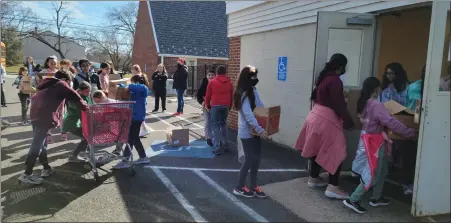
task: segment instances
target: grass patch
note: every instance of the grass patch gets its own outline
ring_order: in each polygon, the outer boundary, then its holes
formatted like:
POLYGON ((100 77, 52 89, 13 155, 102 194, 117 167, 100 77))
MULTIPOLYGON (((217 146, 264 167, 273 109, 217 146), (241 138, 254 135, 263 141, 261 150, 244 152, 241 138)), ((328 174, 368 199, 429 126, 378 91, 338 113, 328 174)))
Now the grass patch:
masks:
POLYGON ((21 64, 17 64, 19 65, 7 66, 6 68, 6 70, 5 68, 7 74, 15 73, 16 75, 18 72, 20 67, 24 65, 21 64))

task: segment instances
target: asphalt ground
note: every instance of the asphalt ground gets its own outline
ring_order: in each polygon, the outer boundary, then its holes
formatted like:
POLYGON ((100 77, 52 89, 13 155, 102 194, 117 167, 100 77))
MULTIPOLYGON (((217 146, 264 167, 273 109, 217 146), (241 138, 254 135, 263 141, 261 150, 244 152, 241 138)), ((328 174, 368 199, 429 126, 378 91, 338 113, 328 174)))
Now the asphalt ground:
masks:
MULTIPOLYGON (((211 148, 205 146, 203 128, 203 118, 200 107, 195 100, 186 100, 185 105, 185 114, 180 117, 173 117, 169 115, 176 110, 177 102, 167 103, 167 113, 148 114, 146 122, 153 131, 142 140, 151 163, 145 166, 136 166, 136 176, 131 176, 127 170, 112 171, 111 167, 117 162, 112 162, 103 166, 99 170, 101 182, 96 184, 88 164, 69 164, 66 159, 80 140, 69 134, 69 141, 60 141, 59 130, 54 130, 53 143, 48 146, 49 162, 56 172, 41 185, 35 186, 19 184, 17 179, 24 170, 24 163, 32 138, 31 125, 20 126, 20 105, 16 89, 10 86, 14 79, 8 78, 4 87, 8 107, 0 109, 2 117, 10 122, 11 126, 1 131, 1 193, 3 213, 2 222, 29 221, 47 221, 134 222, 254 222, 258 221, 283 222, 299 222, 304 220, 270 198, 262 199, 248 199, 237 197, 231 193, 238 180, 240 164, 236 156, 236 132, 230 130, 229 135, 232 151, 217 157, 211 155, 211 148), (193 147, 169 148, 160 146, 166 141, 165 131, 168 127, 181 125, 189 129, 193 147)), ((258 184, 262 185, 295 179, 306 175, 306 163, 297 152, 287 150, 270 142, 264 142, 258 184)), ((151 111, 154 105, 153 98, 148 97, 147 111, 151 111)), ((35 169, 37 175, 43 167, 37 165, 35 169)), ((104 150, 111 151, 113 147, 109 147, 104 150)))

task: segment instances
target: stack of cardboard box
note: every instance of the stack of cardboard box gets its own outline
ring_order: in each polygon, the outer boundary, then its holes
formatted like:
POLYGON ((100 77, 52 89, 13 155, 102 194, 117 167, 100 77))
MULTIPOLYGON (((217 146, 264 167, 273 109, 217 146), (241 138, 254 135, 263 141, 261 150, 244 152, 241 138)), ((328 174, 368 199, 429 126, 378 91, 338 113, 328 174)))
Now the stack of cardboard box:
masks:
POLYGON ((108 97, 112 99, 119 100, 128 100, 130 96, 129 97, 129 92, 124 89, 126 88, 122 88, 117 85, 120 84, 129 85, 130 83, 130 79, 128 78, 123 78, 125 79, 114 80, 110 80, 108 92, 108 97))

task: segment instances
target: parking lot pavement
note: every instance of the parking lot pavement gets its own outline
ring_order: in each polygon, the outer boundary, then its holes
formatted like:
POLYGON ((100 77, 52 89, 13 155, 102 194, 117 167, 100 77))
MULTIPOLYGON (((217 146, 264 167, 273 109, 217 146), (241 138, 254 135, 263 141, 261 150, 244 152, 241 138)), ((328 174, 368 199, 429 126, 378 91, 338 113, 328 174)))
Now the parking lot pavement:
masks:
MULTIPOLYGON (((49 145, 48 150, 50 165, 57 171, 41 185, 33 186, 18 184, 17 178, 24 168, 24 163, 32 137, 31 126, 21 126, 18 112, 20 108, 16 90, 6 85, 5 90, 8 106, 2 109, 0 114, 12 124, 1 132, 1 193, 3 213, 2 222, 29 221, 46 221, 137 222, 141 221, 152 222, 168 221, 193 222, 207 222, 281 221, 298 222, 303 220, 281 205, 270 198, 264 199, 245 199, 236 197, 231 192, 238 179, 240 165, 236 158, 236 148, 232 145, 232 152, 218 157, 211 156, 209 149, 203 141, 203 123, 200 110, 194 100, 186 102, 185 114, 180 117, 173 117, 169 115, 175 111, 176 103, 167 103, 168 113, 148 113, 146 122, 152 130, 148 136, 142 139, 151 162, 148 166, 137 166, 135 176, 130 176, 128 171, 111 171, 114 162, 104 165, 100 171, 101 183, 94 182, 88 164, 67 164, 67 157, 80 140, 70 134, 68 141, 61 141, 57 130, 53 130, 55 143, 49 145), (194 146, 187 148, 169 148, 160 146, 165 140, 165 131, 169 126, 181 126, 190 128, 190 137, 194 146)), ((283 149, 271 143, 264 143, 262 161, 258 179, 259 185, 295 179, 306 175, 305 169, 306 163, 296 152, 283 149)), ((236 132, 230 131, 231 146, 236 138, 236 132)), ((149 98, 148 111, 153 110, 153 98, 149 98)), ((42 167, 36 166, 36 174, 42 167)), ((111 146, 104 150, 112 150, 111 146)))

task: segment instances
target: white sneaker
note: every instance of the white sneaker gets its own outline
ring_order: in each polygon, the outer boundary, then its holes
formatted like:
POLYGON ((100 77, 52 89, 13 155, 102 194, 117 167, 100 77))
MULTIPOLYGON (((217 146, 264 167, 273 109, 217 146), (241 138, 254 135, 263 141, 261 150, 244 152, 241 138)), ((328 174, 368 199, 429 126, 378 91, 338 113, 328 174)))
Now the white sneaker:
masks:
POLYGON ((68 159, 68 162, 71 163, 82 163, 86 162, 86 159, 79 155, 78 156, 70 155, 68 159))
POLYGON ((37 185, 42 184, 44 180, 42 178, 32 174, 31 175, 27 175, 24 173, 22 173, 18 179, 19 181, 24 183, 37 185))
POLYGON ((142 158, 140 158, 135 161, 135 164, 146 164, 150 163, 149 159, 146 157, 142 158))
POLYGON ((123 160, 121 161, 114 166, 112 168, 116 170, 129 168, 130 166, 130 162, 126 160, 123 160))
POLYGON ((41 177, 43 178, 48 177, 54 173, 53 169, 43 169, 41 172, 41 177))
POLYGON ((336 186, 328 185, 327 190, 326 188, 325 194, 327 197, 342 200, 347 199, 349 198, 349 194, 341 189, 339 186, 336 186))

